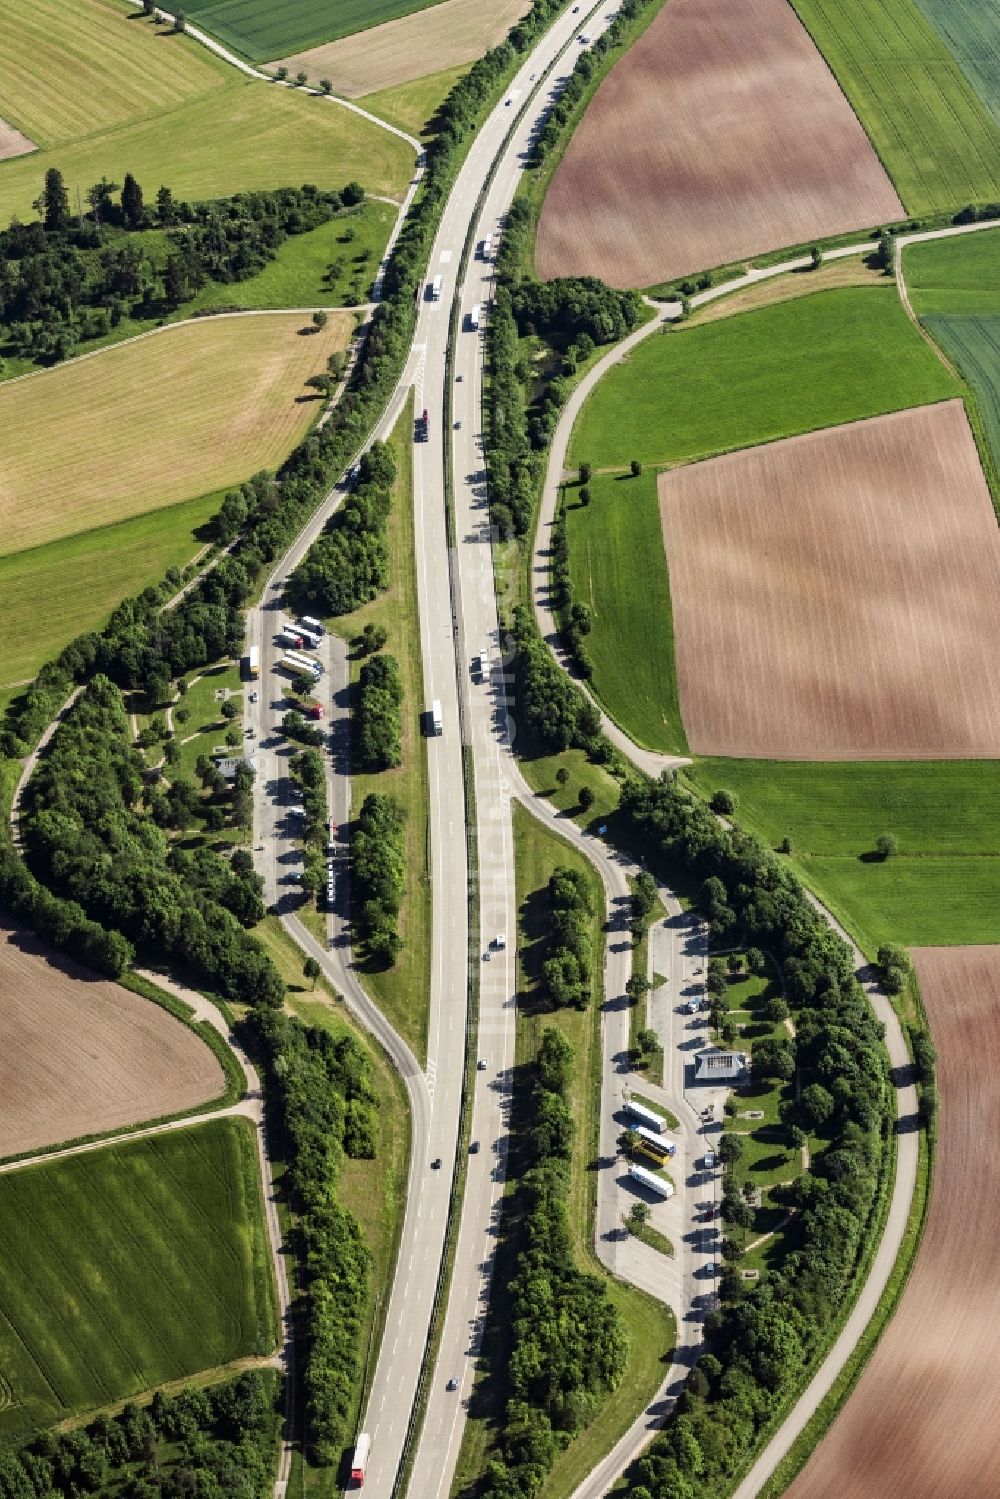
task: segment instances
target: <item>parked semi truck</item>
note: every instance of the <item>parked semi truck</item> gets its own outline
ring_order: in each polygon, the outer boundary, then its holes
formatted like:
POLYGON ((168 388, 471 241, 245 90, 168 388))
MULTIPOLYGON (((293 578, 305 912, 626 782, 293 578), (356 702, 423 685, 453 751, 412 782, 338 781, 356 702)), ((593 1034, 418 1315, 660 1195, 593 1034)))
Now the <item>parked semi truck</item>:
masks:
POLYGON ((628 1176, 647 1189, 667 1199, 674 1195, 674 1188, 670 1180, 633 1163, 628 1166, 628 1176))
POLYGON ((470 311, 469 316, 469 327, 471 331, 476 331, 480 328, 481 312, 481 303, 476 302, 470 311))
POLYGON ((434 735, 440 735, 443 731, 443 717, 442 706, 440 700, 436 699, 432 701, 431 712, 431 717, 434 735))
POLYGON ((259 654, 257 646, 250 646, 248 650, 247 660, 247 674, 249 679, 258 679, 260 675, 259 654))

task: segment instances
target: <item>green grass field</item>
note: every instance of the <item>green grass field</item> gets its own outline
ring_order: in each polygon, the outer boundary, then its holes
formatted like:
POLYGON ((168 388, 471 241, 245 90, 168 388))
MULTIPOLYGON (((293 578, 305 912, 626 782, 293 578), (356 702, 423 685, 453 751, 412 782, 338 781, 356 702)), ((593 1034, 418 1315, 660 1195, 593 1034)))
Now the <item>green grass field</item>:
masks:
MULTIPOLYGON (((151 199, 162 182, 168 182, 176 198, 205 200, 251 189, 270 189, 309 182, 332 189, 357 179, 370 193, 401 196, 412 171, 412 153, 403 140, 330 101, 230 75, 230 80, 211 93, 134 123, 94 131, 78 141, 0 163, 0 223, 5 224, 14 213, 28 220, 49 166, 62 170, 71 201, 104 175, 120 184, 125 171, 131 170, 151 199)), ((165 37, 158 45, 168 49, 174 41, 165 37)))
POLYGON ((961 390, 904 314, 893 284, 882 287, 845 287, 739 315, 712 324, 653 335, 607 375, 585 405, 572 436, 570 463, 619 468, 635 457, 649 464, 672 464, 955 396, 961 390))
POLYGON ((593 668, 592 686, 610 715, 646 747, 686 754, 687 744, 677 696, 669 584, 660 525, 656 472, 647 469, 639 478, 602 476, 590 481, 591 503, 583 508, 576 501, 576 489, 567 490, 567 520, 574 601, 586 602, 592 609, 593 628, 585 643, 593 668))
POLYGON ((0 558, 0 596, 3 600, 3 631, 0 640, 0 684, 22 682, 78 634, 100 627, 122 599, 159 580, 170 566, 182 568, 202 547, 195 533, 217 510, 223 494, 216 492, 200 498, 0 558))
MULTIPOLYGON (((845 0, 792 0, 795 9, 813 36, 866 129, 907 210, 915 215, 1000 198, 1000 129, 966 77, 947 44, 922 13, 915 0, 845 0)), ((968 9, 978 14, 985 8, 971 0, 968 9)), ((943 6, 951 10, 955 0, 937 0, 943 6)))
POLYGON ((321 305, 344 306, 366 303, 396 216, 393 206, 382 201, 370 201, 307 233, 288 238, 275 257, 257 276, 236 284, 210 283, 182 311, 190 313, 203 308, 228 307, 255 309, 321 305))
POLYGON ((185 11, 194 22, 252 61, 259 62, 311 47, 425 8, 435 0, 339 0, 335 7, 326 0, 285 0, 278 6, 271 0, 190 0, 185 11))
POLYGON ((989 315, 1000 312, 1000 226, 991 230, 980 230, 952 237, 908 246, 903 253, 903 269, 912 304, 918 315, 933 314, 989 315))
POLYGON ((1000 12, 995 5, 978 0, 917 0, 921 10, 946 42, 965 74, 996 119, 1000 122, 1000 12))
MULTIPOLYGON (((232 71, 205 49, 181 37, 163 38, 128 5, 117 0, 8 0, 0 10, 0 71, 4 79, 2 115, 40 147, 49 147, 178 108, 187 101, 223 88, 232 71)), ((8 168, 0 164, 0 180, 8 168)))
POLYGON ((864 763, 777 763, 769 761, 704 759, 686 772, 705 793, 724 786, 738 795, 737 820, 773 847, 786 836, 791 839, 794 862, 870 953, 884 940, 926 945, 1000 941, 1000 825, 992 814, 1000 788, 1000 761, 864 763), (891 833, 898 839, 899 853, 884 864, 869 859, 879 834, 891 833))
POLYGON ((241 1357, 270 1353, 276 1338, 272 1274, 262 1223, 255 1140, 246 1121, 227 1119, 17 1172, 0 1178, 0 1254, 5 1269, 0 1284, 0 1364, 10 1399, 0 1414, 0 1433, 12 1436, 241 1357))
POLYGON ((469 64, 463 64, 359 97, 357 102, 365 108, 391 123, 418 137, 432 135, 430 126, 439 107, 454 85, 469 69, 469 64))

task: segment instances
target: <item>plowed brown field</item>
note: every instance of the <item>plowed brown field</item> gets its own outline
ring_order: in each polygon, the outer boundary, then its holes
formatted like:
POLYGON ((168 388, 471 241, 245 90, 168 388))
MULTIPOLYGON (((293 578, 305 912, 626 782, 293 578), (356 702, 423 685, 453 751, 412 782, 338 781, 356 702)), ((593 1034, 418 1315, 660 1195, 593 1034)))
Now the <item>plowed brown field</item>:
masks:
POLYGON ((0 117, 0 161, 29 153, 36 149, 34 143, 14 127, 0 117))
POLYGON ((963 404, 951 401, 821 431, 690 465, 660 475, 659 495, 674 617, 679 699, 690 748, 699 754, 795 759, 993 758, 1000 752, 1000 534, 963 404))
POLYGON ((329 76, 336 92, 351 98, 382 90, 473 61, 495 45, 531 7, 530 0, 445 0, 429 8, 282 59, 292 73, 304 69, 314 81, 329 76))
POLYGON ((1000 1368, 996 1355, 996 1298, 1000 1299, 1000 1183, 996 1168, 996 1144, 1000 1127, 1000 947, 915 949, 913 956, 939 1059, 939 1138, 928 1217, 915 1266, 894 1318, 845 1407, 787 1494, 787 1499, 994 1499, 1000 1492, 1000 1447, 995 1432, 1000 1404, 1000 1368))
POLYGON ((1 926, 0 939, 0 1157, 21 1154, 85 1135, 102 1133, 191 1108, 222 1094, 224 1079, 220 1064, 206 1044, 165 1010, 112 982, 104 981, 49 952, 26 932, 1 926))
POLYGON ((595 274, 617 287, 642 287, 774 249, 903 217, 905 212, 864 131, 788 0, 671 0, 600 85, 552 178, 541 215, 535 255, 541 276, 595 274))

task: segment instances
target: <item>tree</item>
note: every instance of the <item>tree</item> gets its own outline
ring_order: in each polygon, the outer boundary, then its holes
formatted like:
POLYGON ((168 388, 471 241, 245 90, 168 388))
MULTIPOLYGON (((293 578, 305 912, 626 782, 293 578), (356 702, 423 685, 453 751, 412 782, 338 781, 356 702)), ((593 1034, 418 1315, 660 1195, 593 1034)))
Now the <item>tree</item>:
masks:
POLYGON ((639 1147, 640 1137, 634 1129, 628 1128, 620 1133, 616 1141, 619 1151, 630 1159, 639 1147))
POLYGON ((240 717, 240 710, 238 705, 232 698, 228 698, 222 703, 220 711, 223 718, 230 721, 240 717))
POLYGON ((760 1041, 752 1048, 752 1068, 755 1078, 767 1080, 788 1080, 794 1075, 795 1067, 794 1054, 789 1040, 767 1038, 760 1041))
POLYGON ((297 86, 303 87, 307 84, 308 78, 308 73, 304 70, 299 70, 296 75, 295 81, 297 86))
POLYGON ((565 787, 569 779, 569 773, 565 766, 560 766, 556 771, 555 776, 555 780, 560 787, 565 787))
POLYGON ((779 995, 774 995, 767 1000, 763 1007, 764 1018, 773 1023, 781 1023, 789 1016, 789 1006, 783 997, 779 995))
POLYGON ((727 971, 734 977, 740 973, 742 969, 742 959, 740 954, 736 952, 730 952, 727 956, 726 961, 727 971))
POLYGON ((588 786, 583 786, 580 790, 578 799, 580 807, 586 812, 593 806, 595 798, 593 790, 588 786))
POLYGON ((879 859, 884 862, 898 852, 898 843, 896 837, 890 833, 883 833, 876 840, 875 848, 879 859))
POLYGON ((365 625, 360 638, 360 646, 363 654, 372 654, 383 649, 388 640, 388 630, 382 625, 369 622, 365 625))
POLYGON ((818 1129, 827 1123, 833 1114, 835 1106, 833 1096, 819 1083, 812 1083, 802 1090, 800 1106, 803 1117, 814 1129, 818 1129))
POLYGON ((625 1221, 630 1232, 634 1233, 647 1224, 651 1215, 651 1208, 649 1204, 641 1200, 636 1200, 632 1204, 625 1221))
POLYGON ((792 854, 793 848, 791 839, 786 835, 782 839, 778 845, 777 852, 787 855, 792 854))
POLYGON ((731 1132, 725 1132, 719 1143, 718 1150, 719 1158, 725 1166, 732 1166, 743 1157, 744 1147, 742 1139, 739 1135, 731 1132))
POLYGON ((124 221, 127 228, 132 229, 138 229, 143 226, 145 218, 142 189, 134 175, 127 171, 124 177, 121 195, 121 204, 124 221))
POLYGON ((326 327, 328 320, 326 312, 319 310, 315 310, 312 315, 312 322, 315 332, 321 331, 326 327))
POLYGON ((579 482, 581 486, 588 484, 592 476, 592 468, 589 462, 582 462, 579 467, 579 482))
POLYGON ((818 245, 813 245, 810 252, 811 260, 811 269, 818 270, 821 266, 823 262, 823 258, 822 253, 818 245))
POLYGON ((651 988, 650 982, 644 975, 632 972, 626 984, 626 993, 633 1005, 637 1003, 651 988))
POLYGON ((892 273, 894 261, 894 239, 888 231, 884 231, 879 235, 877 247, 874 258, 876 267, 888 275, 892 273))
POLYGON ((68 197, 62 174, 56 167, 46 170, 43 193, 33 206, 43 214, 44 227, 47 233, 62 234, 67 229, 69 221, 69 210, 68 197))
POLYGON ((328 78, 324 78, 320 80, 320 89, 324 95, 329 95, 332 91, 332 81, 328 78))
POLYGON ((632 477, 639 477, 642 473, 642 463, 637 459, 632 459, 630 465, 630 470, 632 477))
POLYGON ((578 501, 581 506, 585 507, 589 505, 591 501, 591 491, 588 485, 583 485, 578 491, 578 501))
POLYGON ((317 959, 310 956, 305 961, 303 968, 303 973, 305 977, 311 981, 311 986, 314 991, 316 982, 321 973, 321 967, 317 959))
POLYGON ((186 29, 186 17, 184 11, 177 11, 174 18, 173 29, 175 33, 183 33, 186 29))
POLYGON ((275 71, 275 76, 278 81, 285 81, 288 76, 288 67, 284 65, 279 65, 275 71))
POLYGON ((143 8, 144 14, 148 17, 154 17, 156 12, 156 0, 143 0, 143 8))
POLYGON ((719 815, 730 816, 735 812, 737 803, 735 794, 728 789, 720 788, 713 795, 710 803, 712 811, 719 815))

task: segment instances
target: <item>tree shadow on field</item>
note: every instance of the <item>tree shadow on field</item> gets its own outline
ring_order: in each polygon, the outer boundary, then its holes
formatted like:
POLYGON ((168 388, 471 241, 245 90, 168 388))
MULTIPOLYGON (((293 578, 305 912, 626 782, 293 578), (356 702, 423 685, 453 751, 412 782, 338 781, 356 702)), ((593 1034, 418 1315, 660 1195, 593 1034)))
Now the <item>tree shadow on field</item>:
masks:
POLYGON ((49 967, 78 982, 109 984, 115 982, 107 976, 85 967, 46 944, 32 932, 19 926, 14 926, 5 913, 0 918, 0 943, 6 942, 28 956, 39 959, 49 967))

